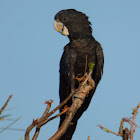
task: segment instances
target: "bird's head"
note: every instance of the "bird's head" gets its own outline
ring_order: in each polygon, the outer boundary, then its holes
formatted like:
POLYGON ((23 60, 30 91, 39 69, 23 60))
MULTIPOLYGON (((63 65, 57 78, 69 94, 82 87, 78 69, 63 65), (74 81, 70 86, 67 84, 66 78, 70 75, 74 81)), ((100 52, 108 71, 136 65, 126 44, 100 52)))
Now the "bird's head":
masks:
POLYGON ((78 39, 88 37, 90 37, 92 33, 91 23, 88 21, 88 17, 84 14, 81 12, 77 11, 73 9, 66 9, 68 10, 63 10, 59 12, 55 15, 54 27, 56 31, 60 32, 62 35, 66 35, 67 36, 71 39, 78 39))

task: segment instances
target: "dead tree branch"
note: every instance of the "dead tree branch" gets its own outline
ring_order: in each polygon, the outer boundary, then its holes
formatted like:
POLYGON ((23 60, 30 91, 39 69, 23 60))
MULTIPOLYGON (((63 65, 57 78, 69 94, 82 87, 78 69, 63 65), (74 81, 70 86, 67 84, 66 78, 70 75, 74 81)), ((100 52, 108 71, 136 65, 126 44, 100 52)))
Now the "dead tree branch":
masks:
POLYGON ((11 94, 9 97, 2 108, 0 110, 0 116, 1 114, 8 104, 12 96, 11 94))
POLYGON ((75 93, 71 93, 63 102, 50 112, 49 113, 51 106, 52 100, 50 101, 45 102, 47 105, 47 107, 44 113, 41 118, 39 118, 35 120, 34 119, 32 123, 27 129, 25 135, 25 140, 29 140, 30 139, 29 135, 32 129, 36 126, 36 130, 34 135, 32 139, 32 140, 36 140, 39 134, 40 130, 41 127, 45 124, 52 120, 69 111, 69 112, 64 122, 57 132, 50 139, 51 140, 56 140, 58 139, 64 134, 72 120, 74 116, 77 111, 81 106, 84 101, 84 99, 88 94, 91 89, 94 89, 95 85, 94 81, 91 78, 92 71, 91 69, 90 73, 83 78, 81 83, 78 89, 76 90, 76 95, 78 95, 78 97, 75 97, 75 98, 70 108, 69 108, 65 106, 62 112, 59 113, 59 114, 52 117, 49 117, 53 114, 64 105, 66 104, 69 99, 71 99, 71 98, 75 93))
POLYGON ((112 131, 107 128, 104 127, 100 125, 96 125, 99 127, 103 130, 107 132, 107 133, 111 133, 118 136, 121 136, 121 134, 116 133, 112 131))
POLYGON ((90 91, 90 90, 94 89, 95 85, 94 81, 91 79, 90 79, 92 72, 93 71, 91 71, 83 82, 82 82, 77 90, 77 93, 75 93, 79 96, 77 97, 75 97, 75 98, 66 117, 64 121, 58 130, 49 140, 56 140, 60 139, 60 138, 66 131, 74 116, 77 111, 81 106, 83 103, 85 98, 88 94, 90 91))
POLYGON ((45 111, 40 119, 39 118, 35 120, 33 120, 33 122, 27 129, 25 135, 25 140, 29 140, 30 139, 29 136, 30 131, 37 125, 35 134, 34 135, 33 140, 37 139, 37 138, 39 134, 40 128, 43 122, 48 119, 48 113, 50 109, 51 105, 51 103, 54 101, 50 100, 52 101, 46 101, 45 104, 47 104, 47 107, 45 111))
MULTIPOLYGON (((139 103, 135 109, 133 111, 133 115, 134 113, 133 117, 130 130, 130 140, 133 140, 133 134, 135 130, 135 128, 133 131, 133 127, 135 124, 135 119, 138 112, 138 110, 140 106, 140 101, 139 103)), ((136 126, 135 125, 135 127, 136 127, 136 126)))
POLYGON ((30 131, 36 126, 39 120, 40 119, 35 119, 37 120, 33 120, 32 124, 26 129, 25 138, 25 140, 30 140, 29 135, 30 131))
POLYGON ((35 120, 33 120, 32 124, 26 129, 25 138, 25 140, 29 140, 30 139, 29 135, 32 129, 36 126, 36 130, 34 135, 32 139, 32 140, 36 140, 39 134, 40 130, 40 129, 43 125, 56 118, 68 111, 69 108, 66 106, 64 108, 62 112, 57 115, 53 117, 49 118, 50 114, 49 111, 51 107, 51 105, 53 101, 52 100, 50 101, 46 101, 45 104, 47 104, 47 107, 41 118, 39 118, 35 120))
POLYGON ((130 137, 130 140, 133 140, 133 135, 135 131, 136 127, 140 127, 140 126, 136 125, 135 123, 135 119, 138 112, 138 110, 140 106, 140 101, 139 103, 135 109, 134 108, 132 115, 133 113, 133 116, 129 118, 122 118, 121 125, 120 123, 119 133, 116 133, 100 125, 96 125, 99 127, 103 130, 109 133, 116 134, 114 135, 121 136, 123 140, 128 140, 130 137), (131 126, 130 130, 127 128, 123 128, 124 124, 124 122, 129 123, 131 126), (132 128, 135 126, 135 129, 132 128))
POLYGON ((88 140, 90 140, 90 136, 88 136, 88 140))

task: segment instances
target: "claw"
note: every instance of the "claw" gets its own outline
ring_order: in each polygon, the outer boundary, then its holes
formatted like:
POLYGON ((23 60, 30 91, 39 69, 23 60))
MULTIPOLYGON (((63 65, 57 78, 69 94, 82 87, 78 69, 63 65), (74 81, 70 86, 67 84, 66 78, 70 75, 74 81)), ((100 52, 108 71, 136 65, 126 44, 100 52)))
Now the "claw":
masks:
POLYGON ((79 82, 84 81, 86 79, 87 75, 86 73, 81 77, 79 79, 78 75, 79 76, 82 74, 78 74, 76 77, 76 80, 79 82))
POLYGON ((83 76, 79 78, 79 76, 82 74, 78 74, 75 79, 79 82, 81 82, 83 80, 83 76))

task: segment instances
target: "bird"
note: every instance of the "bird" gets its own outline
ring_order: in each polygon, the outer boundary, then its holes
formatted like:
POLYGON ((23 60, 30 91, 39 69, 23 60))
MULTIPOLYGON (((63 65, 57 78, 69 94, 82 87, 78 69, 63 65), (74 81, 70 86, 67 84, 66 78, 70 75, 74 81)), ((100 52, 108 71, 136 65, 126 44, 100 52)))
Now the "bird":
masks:
MULTIPOLYGON (((103 50, 99 42, 98 43, 92 35, 92 31, 91 22, 89 21, 89 17, 85 14, 81 12, 74 9, 65 9, 60 11, 55 15, 54 20, 54 27, 56 31, 69 38, 69 42, 64 48, 64 49, 60 62, 60 78, 59 91, 60 103, 64 101, 70 94, 71 93, 75 92, 75 89, 77 89, 79 85, 79 83, 76 79, 77 76, 83 76, 85 73, 85 63, 87 63, 87 67, 90 64, 94 64, 93 71, 91 76, 95 83, 95 89, 91 90, 87 97, 85 99, 82 105, 78 110, 73 118, 71 123, 65 133, 60 139, 61 140, 71 140, 74 133, 75 132, 78 120, 82 115, 84 111, 86 111, 89 105, 97 86, 102 77, 104 64, 104 57, 103 50), (86 59, 87 56, 87 61, 86 59)), ((66 116, 66 114, 64 114, 60 116, 60 122, 59 127, 61 126, 66 116)), ((66 104, 69 108, 70 107, 73 101, 72 97, 66 104)), ((89 73, 89 69, 86 69, 86 73, 89 73)), ((60 113, 64 107, 64 105, 61 109, 60 107, 60 113)))

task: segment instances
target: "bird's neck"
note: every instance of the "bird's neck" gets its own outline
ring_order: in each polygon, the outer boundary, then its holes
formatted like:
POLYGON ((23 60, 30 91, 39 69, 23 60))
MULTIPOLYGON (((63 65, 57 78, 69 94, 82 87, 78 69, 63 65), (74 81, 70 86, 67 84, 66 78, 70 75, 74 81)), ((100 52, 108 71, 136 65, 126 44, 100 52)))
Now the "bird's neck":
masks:
POLYGON ((68 37, 70 41, 73 40, 83 40, 84 38, 84 40, 88 39, 92 37, 92 31, 88 29, 86 29, 81 31, 77 32, 79 31, 75 32, 71 32, 70 30, 68 37))
POLYGON ((92 36, 88 38, 77 39, 75 40, 76 39, 71 39, 70 42, 71 46, 73 46, 75 48, 80 48, 78 49, 82 48, 87 47, 90 42, 96 39, 92 38, 94 37, 92 36))

